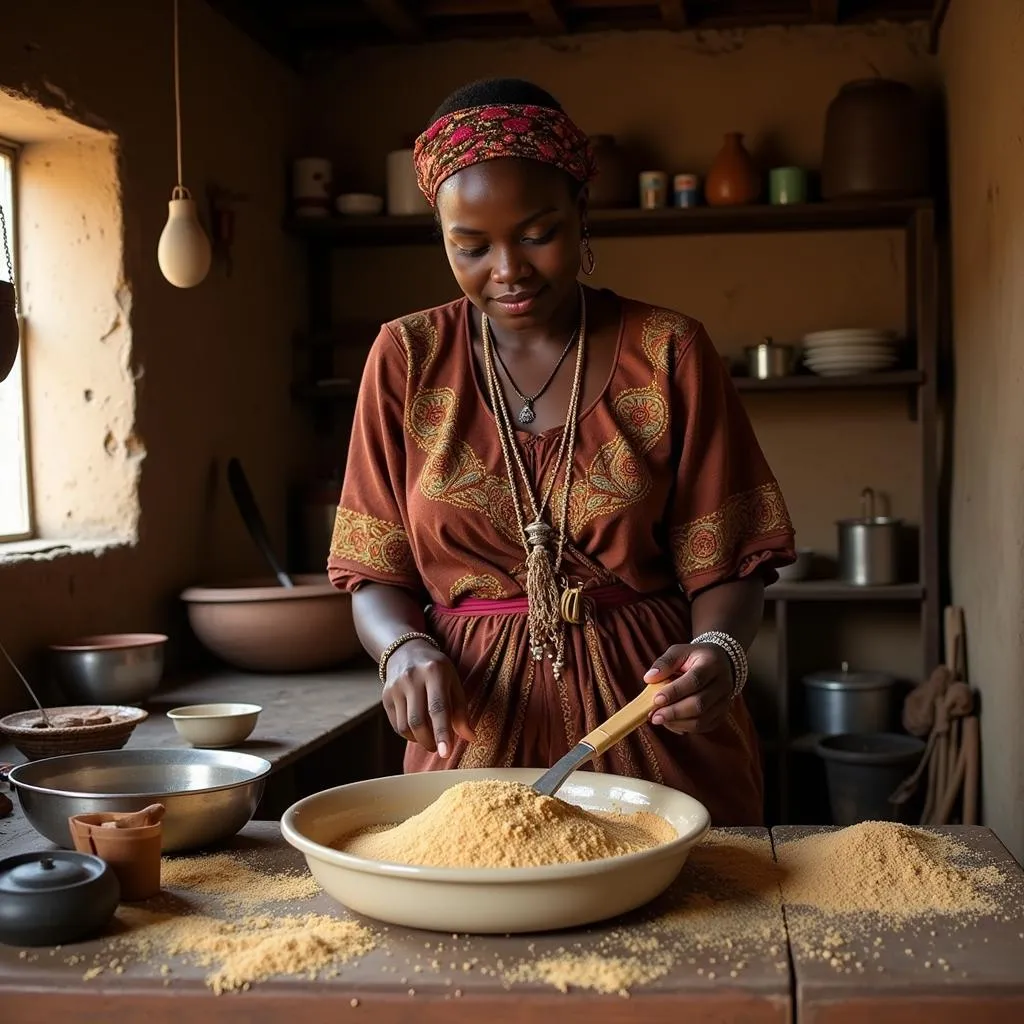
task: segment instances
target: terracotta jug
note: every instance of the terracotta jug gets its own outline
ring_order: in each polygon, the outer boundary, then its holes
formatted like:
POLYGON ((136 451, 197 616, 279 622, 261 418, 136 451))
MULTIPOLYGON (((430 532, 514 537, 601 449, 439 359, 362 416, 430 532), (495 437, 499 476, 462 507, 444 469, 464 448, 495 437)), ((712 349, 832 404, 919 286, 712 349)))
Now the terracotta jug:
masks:
POLYGON ((746 205, 756 202, 761 192, 761 176, 750 155, 744 147, 742 133, 730 132, 725 135, 724 142, 707 176, 705 183, 705 199, 710 206, 746 205))
POLYGON ((593 208, 622 208, 636 205, 636 199, 634 179, 629 167, 629 162, 625 153, 612 135, 600 134, 589 137, 597 165, 597 174, 589 188, 589 205, 593 208))
POLYGON ((821 174, 823 199, 834 199, 860 197, 871 198, 917 197, 928 192, 928 142, 924 113, 918 96, 908 84, 898 81, 875 78, 848 82, 842 86, 827 110, 821 174))

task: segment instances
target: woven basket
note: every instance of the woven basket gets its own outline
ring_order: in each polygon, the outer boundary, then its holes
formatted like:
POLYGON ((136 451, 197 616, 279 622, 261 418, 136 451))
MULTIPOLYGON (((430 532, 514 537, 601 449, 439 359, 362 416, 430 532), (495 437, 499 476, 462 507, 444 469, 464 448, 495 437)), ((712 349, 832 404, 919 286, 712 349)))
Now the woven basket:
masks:
POLYGON ((42 719, 38 710, 17 712, 0 719, 0 732, 10 740, 16 748, 30 760, 75 753, 122 749, 137 725, 149 716, 145 710, 128 706, 93 705, 46 708, 48 715, 99 713, 110 717, 112 721, 104 724, 45 728, 32 727, 42 719))

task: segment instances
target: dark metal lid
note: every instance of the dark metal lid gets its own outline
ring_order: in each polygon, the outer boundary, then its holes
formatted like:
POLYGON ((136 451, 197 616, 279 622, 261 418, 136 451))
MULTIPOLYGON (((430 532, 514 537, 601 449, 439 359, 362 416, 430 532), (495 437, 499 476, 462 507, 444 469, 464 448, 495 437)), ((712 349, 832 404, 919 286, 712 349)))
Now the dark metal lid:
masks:
POLYGON ((107 867, 99 857, 65 850, 55 851, 20 854, 0 860, 0 895, 41 894, 86 887, 100 877, 107 867))
POLYGON ((848 663, 844 662, 840 670, 823 670, 811 673, 803 677, 803 683, 810 688, 833 690, 863 690, 888 688, 895 684, 895 678, 887 673, 875 671, 850 671, 848 663))

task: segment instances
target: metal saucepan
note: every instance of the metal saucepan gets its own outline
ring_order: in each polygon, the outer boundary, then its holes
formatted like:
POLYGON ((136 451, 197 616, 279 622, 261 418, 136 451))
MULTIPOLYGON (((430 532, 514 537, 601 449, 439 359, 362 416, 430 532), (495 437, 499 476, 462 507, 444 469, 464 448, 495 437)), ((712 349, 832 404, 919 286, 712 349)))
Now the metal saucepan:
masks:
POLYGON ((162 831, 164 853, 198 848, 230 838, 253 818, 272 766, 267 760, 248 754, 223 750, 130 748, 59 756, 25 763, 4 771, 31 825, 51 842, 68 849, 74 848, 67 818, 84 813, 137 811, 158 802, 166 807, 162 831))
POLYGON ((744 347, 749 377, 763 380, 789 376, 793 373, 796 362, 796 350, 794 346, 775 344, 771 337, 766 337, 763 342, 753 346, 744 347))

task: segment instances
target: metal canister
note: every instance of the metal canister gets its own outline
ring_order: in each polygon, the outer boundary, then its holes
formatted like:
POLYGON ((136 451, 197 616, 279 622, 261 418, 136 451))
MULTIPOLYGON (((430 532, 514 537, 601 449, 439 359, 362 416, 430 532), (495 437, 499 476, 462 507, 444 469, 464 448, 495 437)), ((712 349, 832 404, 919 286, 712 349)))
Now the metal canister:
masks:
POLYGON ((887 673, 874 671, 851 671, 848 664, 844 662, 840 671, 819 671, 803 676, 808 727, 812 733, 824 735, 885 733, 894 726, 896 707, 894 702, 895 678, 887 673))
POLYGON ((845 583, 857 586, 891 585, 900 582, 900 537, 903 526, 900 519, 874 514, 874 491, 866 487, 862 493, 862 517, 838 520, 839 578, 845 583))
POLYGON ((643 171, 639 177, 640 199, 640 208, 649 210, 661 208, 667 206, 668 177, 666 171, 643 171))
POLYGON ((675 175, 673 179, 673 199, 675 207, 686 208, 697 206, 699 202, 699 177, 695 174, 681 173, 675 175))

